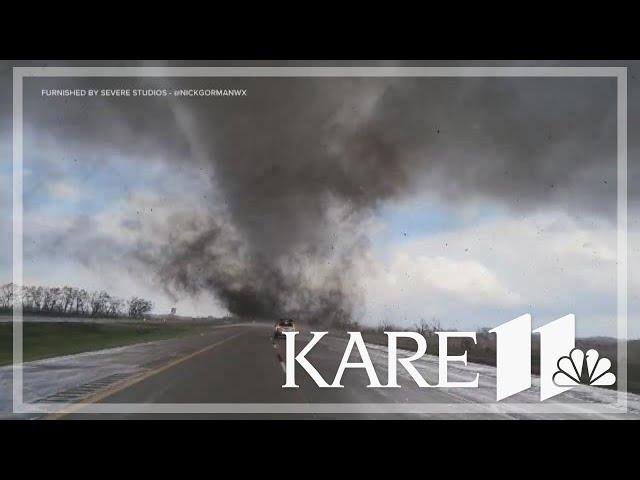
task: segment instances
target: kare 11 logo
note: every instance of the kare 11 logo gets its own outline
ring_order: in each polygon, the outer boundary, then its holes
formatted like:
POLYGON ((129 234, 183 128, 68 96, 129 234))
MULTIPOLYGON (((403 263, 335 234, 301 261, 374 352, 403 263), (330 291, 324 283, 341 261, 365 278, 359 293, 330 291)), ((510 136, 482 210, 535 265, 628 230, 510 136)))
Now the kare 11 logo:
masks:
MULTIPOLYGON (((609 371, 612 365, 610 360, 600 356, 595 349, 583 351, 575 347, 575 315, 570 314, 532 330, 531 314, 525 314, 488 331, 496 334, 496 400, 500 401, 532 387, 531 367, 532 363, 531 333, 540 334, 540 401, 549 399, 578 385, 609 386, 616 382, 616 376, 609 371)), ((346 369, 363 368, 369 376, 369 388, 401 388, 397 381, 398 365, 402 366, 420 388, 478 388, 479 372, 473 381, 463 382, 453 382, 448 380, 447 369, 449 362, 461 362, 467 366, 467 352, 461 355, 448 355, 448 338, 470 338, 476 343, 476 332, 435 332, 438 337, 438 384, 432 386, 425 380, 412 363, 426 355, 427 345, 425 337, 416 332, 384 332, 388 339, 388 379, 386 385, 380 382, 360 332, 349 332, 349 340, 333 382, 328 384, 306 357, 328 332, 312 332, 312 339, 296 356, 295 349, 295 337, 299 332, 283 332, 286 337, 286 381, 282 388, 298 388, 295 379, 295 369, 296 363, 305 370, 320 388, 344 388, 341 382, 346 369), (397 342, 398 338, 412 338, 417 344, 417 351, 409 357, 398 357, 397 342), (349 362, 353 348, 357 348, 361 362, 349 362)))

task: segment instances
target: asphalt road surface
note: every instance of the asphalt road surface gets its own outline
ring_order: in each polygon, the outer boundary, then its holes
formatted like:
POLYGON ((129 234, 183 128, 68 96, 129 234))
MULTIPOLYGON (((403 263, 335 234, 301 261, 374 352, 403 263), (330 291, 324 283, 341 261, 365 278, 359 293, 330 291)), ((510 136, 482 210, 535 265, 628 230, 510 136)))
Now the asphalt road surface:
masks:
MULTIPOLYGON (((297 389, 282 388, 285 381, 285 339, 272 341, 270 325, 250 324, 218 329, 194 339, 191 351, 170 361, 154 365, 145 372, 89 398, 90 404, 73 406, 70 412, 63 415, 50 415, 48 418, 78 419, 149 418, 506 418, 625 418, 625 414, 577 414, 573 407, 561 414, 540 412, 531 414, 540 404, 536 387, 499 403, 514 404, 514 411, 502 412, 499 405, 482 406, 484 402, 495 402, 495 368, 486 366, 470 365, 450 366, 450 381, 471 381, 480 369, 480 387, 475 389, 459 389, 419 388, 399 365, 398 372, 399 388, 368 388, 368 377, 364 369, 347 369, 342 382, 344 389, 320 388, 300 366, 296 365, 297 389), (436 411, 425 411, 423 404, 437 405, 436 411), (111 413, 87 412, 92 409, 111 409, 111 413), (478 404, 485 409, 481 412, 473 410, 478 404), (529 403, 532 408, 518 406, 529 403), (153 404, 146 408, 140 404, 153 404)), ((306 356, 328 383, 332 382, 345 349, 347 339, 327 336, 306 356)), ((579 387, 558 397, 559 402, 592 404, 614 398, 615 392, 589 387, 579 387)), ((369 351, 381 382, 386 383, 387 372, 385 347, 372 346, 369 351)), ((432 357, 413 363, 430 384, 437 384, 438 362, 432 357)), ((307 331, 298 334, 296 352, 300 351, 312 337, 307 331)), ((350 360, 359 361, 357 350, 350 360)), ((638 419, 638 411, 631 414, 638 419)))

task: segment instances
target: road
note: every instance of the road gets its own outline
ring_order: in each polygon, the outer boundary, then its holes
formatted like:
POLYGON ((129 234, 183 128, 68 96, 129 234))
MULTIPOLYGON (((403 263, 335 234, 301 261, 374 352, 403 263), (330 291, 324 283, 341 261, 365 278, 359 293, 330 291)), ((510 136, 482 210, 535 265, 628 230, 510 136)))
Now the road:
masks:
MULTIPOLYGON (((144 418, 506 418, 640 418, 640 396, 627 394, 631 414, 621 414, 605 405, 615 399, 616 392, 592 387, 578 387, 553 399, 563 413, 549 413, 544 409, 557 408, 538 402, 537 378, 531 389, 499 403, 495 403, 495 369, 491 366, 452 364, 448 369, 452 381, 471 381, 477 371, 480 375, 480 387, 472 389, 419 388, 400 366, 398 370, 400 388, 367 388, 368 377, 364 369, 347 369, 342 382, 344 389, 319 388, 299 365, 296 369, 297 389, 283 389, 284 380, 285 341, 271 339, 271 329, 268 325, 248 324, 216 329, 202 336, 194 337, 181 354, 147 364, 143 370, 98 390, 86 390, 90 394, 64 414, 48 414, 47 418, 79 419, 144 418), (591 414, 588 410, 594 405, 606 407, 604 412, 591 414)), ((333 379, 346 345, 346 339, 326 336, 307 357, 329 384, 333 379)), ((386 347, 370 346, 369 351, 381 382, 385 384, 387 372, 386 347)), ((426 357, 414 364, 430 384, 436 384, 438 372, 437 358, 426 357)), ((300 351, 312 336, 308 332, 298 335, 296 351, 300 351)), ((351 361, 359 361, 355 352, 351 361)))
MULTIPOLYGON (((343 378, 344 389, 320 389, 301 367, 296 372, 297 389, 282 389, 285 379, 283 362, 285 357, 285 339, 272 340, 270 326, 253 325, 221 330, 209 335, 211 344, 169 364, 160 366, 158 372, 152 371, 145 374, 143 379, 100 400, 100 403, 115 404, 133 403, 166 404, 226 404, 232 406, 242 404, 296 404, 304 406, 313 403, 329 404, 352 403, 372 403, 389 402, 388 396, 381 390, 367 389, 368 377, 360 371, 347 371, 343 378)), ((346 344, 342 339, 332 338, 319 345, 307 357, 324 377, 330 381, 334 376, 346 344)), ((128 418, 136 415, 85 414, 77 413, 65 418, 128 418)), ((243 418, 266 415, 226 413, 222 415, 208 414, 194 416, 210 418, 243 418)), ((300 334, 297 350, 311 338, 310 334, 300 334)), ((185 417, 183 415, 156 415, 144 414, 145 418, 185 417)), ((294 415, 303 418, 315 418, 321 415, 304 413, 294 415)), ((290 415, 270 413, 268 418, 285 418, 290 415)), ((349 416, 363 417, 367 414, 356 414, 349 416)))

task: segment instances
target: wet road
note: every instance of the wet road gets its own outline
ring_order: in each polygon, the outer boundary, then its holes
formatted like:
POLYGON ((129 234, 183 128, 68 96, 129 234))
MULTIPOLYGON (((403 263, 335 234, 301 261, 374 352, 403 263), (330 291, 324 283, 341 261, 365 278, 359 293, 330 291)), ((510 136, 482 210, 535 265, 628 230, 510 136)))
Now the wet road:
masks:
MULTIPOLYGON (((367 389, 368 378, 365 372, 358 370, 347 370, 343 377, 343 389, 319 388, 299 365, 296 369, 296 382, 300 388, 282 388, 285 381, 284 359, 286 355, 284 339, 272 340, 270 327, 259 325, 223 329, 208 336, 209 345, 168 366, 162 366, 160 371, 153 372, 144 378, 99 400, 101 404, 116 405, 138 403, 166 405, 163 410, 185 410, 184 404, 197 404, 196 410, 212 410, 225 409, 226 414, 198 414, 210 418, 245 417, 255 415, 246 411, 272 410, 265 416, 283 418, 290 415, 273 412, 273 409, 291 411, 297 417, 314 418, 320 415, 308 412, 308 404, 378 403, 394 401, 384 389, 367 389)), ((306 357, 329 383, 333 380, 347 342, 339 338, 325 338, 306 357)), ((132 416, 123 414, 97 414, 76 413, 65 418, 119 418, 132 416)), ((311 339, 310 334, 301 333, 298 337, 297 352, 311 339)), ((163 413, 161 417, 182 416, 163 413)), ((357 352, 353 357, 354 362, 358 360, 357 352)), ((145 418, 158 415, 144 414, 145 418)))

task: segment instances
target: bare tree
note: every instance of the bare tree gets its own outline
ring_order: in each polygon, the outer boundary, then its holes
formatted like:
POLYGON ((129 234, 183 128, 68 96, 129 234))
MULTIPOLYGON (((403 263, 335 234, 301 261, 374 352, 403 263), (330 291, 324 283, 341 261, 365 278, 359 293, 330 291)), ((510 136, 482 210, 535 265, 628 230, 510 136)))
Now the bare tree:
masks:
POLYGON ((153 306, 152 302, 138 297, 133 296, 128 302, 128 306, 129 316, 133 318, 141 318, 145 314, 152 310, 153 306))
POLYGON ((151 301, 137 297, 132 297, 128 302, 120 298, 112 296, 105 290, 90 292, 84 289, 80 289, 68 286, 61 287, 18 286, 11 283, 0 286, 0 310, 11 310, 17 301, 21 303, 25 313, 42 313, 51 314, 104 316, 117 317, 127 315, 134 318, 139 318, 153 309, 153 305, 151 301))
POLYGON ((52 312, 60 311, 63 300, 63 296, 62 289, 59 287, 46 288, 46 295, 48 299, 48 305, 47 309, 52 312))
POLYGON ((45 293, 43 287, 35 287, 27 287, 29 288, 28 292, 30 296, 31 304, 33 310, 35 311, 44 310, 45 298, 45 293))
POLYGON ((91 315, 94 316, 105 315, 107 312, 107 307, 109 303, 110 299, 109 295, 105 290, 92 292, 89 296, 89 300, 91 309, 91 315))
POLYGON ((380 333, 383 333, 387 331, 391 331, 396 330, 396 327, 390 322, 386 320, 383 320, 379 325, 377 329, 380 333))
POLYGON ((4 309, 8 309, 12 308, 13 304, 14 292, 14 283, 4 284, 0 289, 0 308, 4 309))
POLYGON ((80 289, 75 291, 75 313, 79 315, 80 314, 86 314, 90 312, 88 312, 89 306, 89 297, 87 291, 84 289, 80 289))
POLYGON ((435 317, 431 321, 427 321, 423 318, 421 318, 419 323, 415 325, 414 329, 423 336, 426 337, 433 335, 436 331, 443 331, 439 321, 435 317))
POLYGON ((123 315, 124 311, 125 302, 121 299, 116 297, 111 297, 108 305, 107 312, 109 316, 119 316, 123 315))
POLYGON ((61 307, 63 313, 68 313, 74 302, 74 297, 75 293, 73 288, 65 285, 62 289, 62 309, 61 307))

